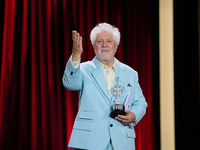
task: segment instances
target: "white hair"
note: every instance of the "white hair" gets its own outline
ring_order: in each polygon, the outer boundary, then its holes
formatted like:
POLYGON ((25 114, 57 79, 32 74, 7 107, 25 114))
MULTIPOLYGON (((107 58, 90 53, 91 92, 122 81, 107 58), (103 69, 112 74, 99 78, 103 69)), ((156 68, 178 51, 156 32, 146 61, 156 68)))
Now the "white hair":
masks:
POLYGON ((97 34, 104 32, 108 32, 112 33, 113 37, 114 41, 115 39, 115 44, 116 42, 119 46, 120 38, 120 33, 118 28, 111 25, 107 23, 99 23, 99 24, 95 26, 92 30, 90 34, 90 38, 92 45, 94 44, 97 36, 97 34))

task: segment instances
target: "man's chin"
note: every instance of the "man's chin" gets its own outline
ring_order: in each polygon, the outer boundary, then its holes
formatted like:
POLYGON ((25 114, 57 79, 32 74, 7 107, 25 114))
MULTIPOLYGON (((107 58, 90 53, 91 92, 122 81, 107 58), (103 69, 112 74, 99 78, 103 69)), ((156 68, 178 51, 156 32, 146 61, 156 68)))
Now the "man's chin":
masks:
POLYGON ((100 62, 103 61, 110 61, 114 58, 108 57, 110 58, 101 57, 97 57, 97 58, 100 62))

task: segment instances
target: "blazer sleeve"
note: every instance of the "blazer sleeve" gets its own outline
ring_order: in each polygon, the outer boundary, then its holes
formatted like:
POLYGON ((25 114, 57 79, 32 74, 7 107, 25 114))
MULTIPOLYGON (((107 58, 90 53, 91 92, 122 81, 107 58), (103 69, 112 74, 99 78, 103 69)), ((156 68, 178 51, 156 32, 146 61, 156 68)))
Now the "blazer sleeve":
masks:
POLYGON ((141 88, 138 81, 138 75, 136 71, 136 79, 134 85, 134 96, 132 106, 130 109, 130 111, 131 111, 135 114, 136 118, 135 125, 139 122, 146 113, 147 103, 145 100, 145 97, 144 96, 141 88))
POLYGON ((81 90, 83 81, 82 78, 81 74, 80 73, 80 64, 76 69, 72 64, 70 59, 69 59, 66 65, 62 80, 63 84, 66 89, 74 91, 77 90, 81 90))

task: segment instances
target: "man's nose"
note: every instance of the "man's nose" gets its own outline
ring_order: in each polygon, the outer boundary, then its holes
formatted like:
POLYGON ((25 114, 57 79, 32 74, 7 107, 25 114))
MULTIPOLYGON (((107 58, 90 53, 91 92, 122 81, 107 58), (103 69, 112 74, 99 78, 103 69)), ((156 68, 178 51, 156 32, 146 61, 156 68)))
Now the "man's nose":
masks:
POLYGON ((107 46, 107 41, 103 41, 102 47, 103 45, 104 47, 107 46))

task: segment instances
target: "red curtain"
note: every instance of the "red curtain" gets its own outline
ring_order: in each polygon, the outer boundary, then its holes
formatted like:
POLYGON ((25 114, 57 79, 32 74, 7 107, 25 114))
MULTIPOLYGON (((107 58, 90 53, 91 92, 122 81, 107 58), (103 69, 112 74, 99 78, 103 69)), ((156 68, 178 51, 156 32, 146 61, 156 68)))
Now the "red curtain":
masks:
POLYGON ((137 0, 54 0, 3 0, 1 8, 3 13, 0 21, 2 22, 1 35, 2 42, 0 42, 1 49, 0 100, 0 149, 3 150, 29 150, 66 150, 72 129, 74 119, 77 111, 78 93, 69 91, 64 88, 62 84, 62 77, 66 63, 71 53, 72 44, 71 37, 71 31, 76 30, 82 35, 84 51, 82 57, 82 61, 92 60, 94 55, 89 36, 91 29, 97 24, 101 22, 107 22, 118 27, 121 33, 121 40, 116 57, 121 61, 127 64, 138 71, 141 87, 148 103, 147 113, 140 123, 136 126, 136 146, 137 150, 155 150, 155 123, 154 102, 152 98, 152 79, 151 18, 151 4, 150 0, 141 1, 137 0))

